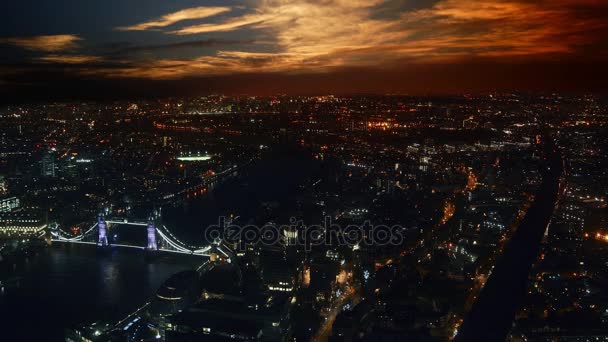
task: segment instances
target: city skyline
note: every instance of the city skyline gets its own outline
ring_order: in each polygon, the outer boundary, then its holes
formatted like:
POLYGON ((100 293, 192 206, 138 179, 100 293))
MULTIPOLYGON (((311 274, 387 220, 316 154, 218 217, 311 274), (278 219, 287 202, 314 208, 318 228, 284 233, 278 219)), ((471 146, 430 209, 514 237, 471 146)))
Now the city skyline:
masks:
POLYGON ((605 293, 608 238, 606 130, 608 102, 601 96, 510 94, 438 97, 398 96, 288 96, 250 97, 217 95, 129 101, 58 101, 0 106, 0 283, 0 314, 5 318, 2 336, 22 341, 169 341, 363 342, 384 340, 489 341, 542 341, 607 338, 608 304, 605 293))

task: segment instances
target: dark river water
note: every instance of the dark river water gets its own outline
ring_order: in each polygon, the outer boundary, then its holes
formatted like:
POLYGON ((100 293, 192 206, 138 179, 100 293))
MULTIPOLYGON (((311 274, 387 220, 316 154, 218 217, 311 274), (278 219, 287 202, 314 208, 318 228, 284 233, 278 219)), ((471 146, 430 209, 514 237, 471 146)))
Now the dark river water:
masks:
POLYGON ((197 198, 191 198, 178 206, 162 208, 163 223, 174 232, 177 237, 197 246, 209 242, 204 240, 204 231, 211 225, 218 224, 218 217, 233 213, 239 217, 238 223, 245 224, 253 222, 260 210, 260 206, 264 203, 274 203, 287 206, 292 198, 299 192, 298 186, 307 180, 321 176, 322 171, 319 162, 312 159, 311 154, 298 149, 276 152, 262 161, 258 161, 240 172, 238 177, 226 181, 217 188, 205 195, 197 198))
POLYGON ((70 245, 56 245, 42 249, 30 257, 21 261, 12 273, 11 282, 0 295, 0 341, 62 341, 65 327, 86 324, 99 320, 117 321, 136 309, 147 301, 167 278, 180 271, 194 268, 205 260, 200 257, 167 253, 152 259, 146 259, 142 250, 115 248, 109 253, 100 254, 94 246, 70 245))

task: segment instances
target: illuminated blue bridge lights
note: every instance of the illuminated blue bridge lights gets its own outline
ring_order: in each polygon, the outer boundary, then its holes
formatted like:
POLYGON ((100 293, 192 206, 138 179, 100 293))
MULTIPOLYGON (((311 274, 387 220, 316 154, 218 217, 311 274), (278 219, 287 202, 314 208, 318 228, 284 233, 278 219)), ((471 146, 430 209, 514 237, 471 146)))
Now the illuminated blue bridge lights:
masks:
POLYGON ((82 234, 74 236, 70 236, 60 229, 51 229, 51 240, 54 242, 95 245, 102 247, 120 247, 142 249, 153 251, 177 253, 195 255, 210 256, 213 247, 220 253, 229 255, 219 247, 205 246, 194 246, 184 243, 178 239, 163 225, 159 225, 155 223, 154 218, 150 218, 148 222, 132 221, 126 219, 106 218, 102 215, 99 215, 96 223, 82 234), (130 226, 139 229, 146 229, 147 242, 145 245, 121 244, 109 241, 108 234, 111 230, 112 225, 130 226))

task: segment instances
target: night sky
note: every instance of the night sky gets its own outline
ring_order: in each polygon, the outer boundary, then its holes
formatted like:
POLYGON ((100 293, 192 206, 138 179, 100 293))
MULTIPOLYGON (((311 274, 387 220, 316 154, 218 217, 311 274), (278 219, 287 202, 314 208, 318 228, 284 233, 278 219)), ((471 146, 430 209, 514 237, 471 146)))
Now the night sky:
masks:
POLYGON ((232 94, 404 93, 411 94, 435 94, 511 90, 534 91, 606 91, 608 49, 608 0, 479 1, 475 0, 263 0, 255 1, 121 0, 3 0, 0 4, 0 86, 4 98, 81 97, 135 95, 187 95, 217 92, 232 94))

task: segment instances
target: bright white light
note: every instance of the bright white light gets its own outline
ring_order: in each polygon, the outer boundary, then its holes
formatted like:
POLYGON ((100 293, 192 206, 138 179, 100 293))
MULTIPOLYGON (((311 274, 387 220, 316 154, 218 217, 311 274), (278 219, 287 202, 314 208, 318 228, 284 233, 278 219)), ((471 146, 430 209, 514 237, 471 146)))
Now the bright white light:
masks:
POLYGON ((181 156, 176 158, 177 160, 182 161, 203 161, 210 160, 211 158, 211 156, 207 155, 197 155, 193 156, 181 156))

